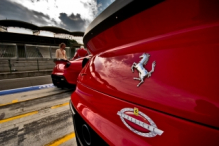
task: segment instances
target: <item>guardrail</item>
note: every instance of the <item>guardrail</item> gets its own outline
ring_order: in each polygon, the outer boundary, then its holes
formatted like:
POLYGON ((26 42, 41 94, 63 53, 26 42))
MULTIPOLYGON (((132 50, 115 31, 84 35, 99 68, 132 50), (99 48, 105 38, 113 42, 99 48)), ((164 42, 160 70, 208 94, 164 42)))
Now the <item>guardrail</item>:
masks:
POLYGON ((33 71, 50 70, 52 71, 53 67, 54 69, 55 63, 54 64, 53 59, 23 59, 19 60, 15 59, 1 59, 0 62, 1 66, 0 69, 0 73, 6 72, 10 72, 10 73, 14 72, 18 72, 33 71))
MULTIPOLYGON (((17 44, 7 43, 0 43, 0 59, 16 59, 20 58, 31 59, 54 59, 55 57, 55 53, 57 48, 58 50, 58 46, 50 46, 36 45, 26 44, 22 46, 18 45, 20 46, 18 48, 17 44)), ((68 59, 72 58, 74 56, 75 50, 78 48, 74 48, 66 47, 66 54, 68 59)))

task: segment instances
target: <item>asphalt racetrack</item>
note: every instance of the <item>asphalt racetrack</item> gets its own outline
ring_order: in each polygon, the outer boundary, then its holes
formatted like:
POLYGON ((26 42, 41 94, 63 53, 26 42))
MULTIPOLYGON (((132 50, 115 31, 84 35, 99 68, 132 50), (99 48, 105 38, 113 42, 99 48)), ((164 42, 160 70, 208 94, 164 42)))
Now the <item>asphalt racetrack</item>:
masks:
POLYGON ((54 87, 48 86, 49 88, 42 89, 10 94, 1 95, 0 98, 0 146, 44 146, 42 145, 51 146, 58 146, 56 145, 65 146, 77 146, 76 142, 72 119, 71 112, 69 108, 69 103, 70 97, 74 89, 61 89, 54 87))

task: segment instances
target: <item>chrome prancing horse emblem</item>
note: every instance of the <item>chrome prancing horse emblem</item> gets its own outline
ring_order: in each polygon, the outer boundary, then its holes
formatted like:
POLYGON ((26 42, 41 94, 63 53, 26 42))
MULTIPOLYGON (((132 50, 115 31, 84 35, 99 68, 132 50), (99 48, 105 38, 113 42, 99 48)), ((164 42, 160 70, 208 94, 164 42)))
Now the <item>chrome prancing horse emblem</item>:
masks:
POLYGON ((144 53, 138 58, 142 58, 138 64, 134 62, 131 68, 132 72, 134 72, 134 67, 139 73, 139 78, 134 77, 133 79, 135 80, 139 80, 141 82, 136 86, 138 87, 144 82, 144 78, 147 77, 149 78, 154 71, 154 70, 156 63, 157 62, 153 61, 152 66, 152 68, 150 72, 149 72, 145 69, 143 65, 146 65, 149 59, 150 55, 148 53, 144 53))

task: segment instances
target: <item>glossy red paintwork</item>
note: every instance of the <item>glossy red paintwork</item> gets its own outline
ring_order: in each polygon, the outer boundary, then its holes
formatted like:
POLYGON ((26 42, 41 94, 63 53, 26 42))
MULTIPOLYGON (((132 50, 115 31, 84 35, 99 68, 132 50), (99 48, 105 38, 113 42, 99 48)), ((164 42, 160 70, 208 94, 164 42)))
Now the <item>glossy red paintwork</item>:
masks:
POLYGON ((59 75, 63 75, 63 70, 64 72, 65 64, 68 62, 62 61, 56 61, 55 64, 56 64, 53 70, 52 74, 59 75))
POLYGON ((87 56, 88 54, 87 50, 86 50, 83 48, 79 48, 72 59, 73 60, 77 59, 78 58, 87 56))
POLYGON ((77 110, 88 123, 107 142, 111 145, 217 145, 219 142, 219 92, 218 88, 219 78, 219 17, 219 2, 215 0, 185 0, 181 1, 171 0, 167 0, 130 18, 110 28, 91 39, 87 45, 89 50, 95 55, 87 66, 86 65, 78 79, 79 81, 77 89, 72 95, 73 104, 77 110), (127 107, 132 108, 137 107, 154 121, 160 129, 164 131, 163 135, 152 138, 147 138, 139 136, 130 131, 122 122, 116 113, 120 110, 127 107), (139 56, 143 53, 148 53, 151 55, 145 67, 150 72, 152 62, 156 61, 155 71, 150 78, 146 78, 143 84, 139 87, 136 86, 140 82, 132 79, 138 76, 138 72, 132 73, 130 68, 134 62, 138 63, 140 60, 139 56))
POLYGON ((52 73, 53 75, 57 75, 64 76, 67 81, 70 84, 74 84, 74 86, 77 82, 77 79, 78 75, 82 69, 82 62, 84 58, 84 57, 71 61, 68 61, 72 64, 67 68, 65 68, 65 66, 66 62, 62 61, 57 61, 52 73))
POLYGON ((213 146, 217 146, 219 137, 219 131, 214 129, 191 122, 152 110, 117 98, 110 96, 87 87, 79 82, 78 82, 76 90, 73 94, 71 99, 74 105, 74 106, 82 117, 109 145, 128 146, 147 146, 154 145, 179 146, 207 146, 205 145, 213 146), (127 107, 131 108, 136 107, 141 111, 149 116, 155 122, 159 129, 163 130, 165 132, 160 136, 158 136, 151 138, 142 137, 130 131, 122 122, 117 114, 123 107, 127 107))
POLYGON ((117 49, 99 54, 93 59, 86 71, 87 75, 82 77, 82 81, 86 82, 86 85, 107 94, 145 106, 167 113, 212 126, 219 127, 219 91, 218 89, 219 77, 218 60, 219 50, 218 46, 219 40, 219 26, 214 26, 209 28, 205 28, 193 31, 156 39, 151 42, 144 40, 133 44, 129 44, 129 47, 125 47, 125 49, 117 49), (134 62, 138 63, 141 59, 138 57, 145 52, 151 55, 146 67, 147 70, 150 71, 152 62, 156 61, 155 71, 150 78, 145 79, 145 81, 141 86, 137 88, 139 81, 133 80, 133 77, 138 77, 138 72, 132 73, 131 71, 131 67, 134 62))

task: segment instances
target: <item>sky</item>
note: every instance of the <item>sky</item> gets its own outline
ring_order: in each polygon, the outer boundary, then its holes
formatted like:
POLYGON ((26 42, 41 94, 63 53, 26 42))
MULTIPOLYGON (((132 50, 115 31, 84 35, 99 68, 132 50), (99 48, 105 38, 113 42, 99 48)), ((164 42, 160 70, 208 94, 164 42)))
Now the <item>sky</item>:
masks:
POLYGON ((95 17, 99 14, 113 2, 116 0, 0 0, 0 20, 6 20, 4 19, 13 20, 19 20, 27 22, 32 23, 39 26, 53 26, 60 27, 66 29, 70 31, 85 31, 86 28, 95 17))

